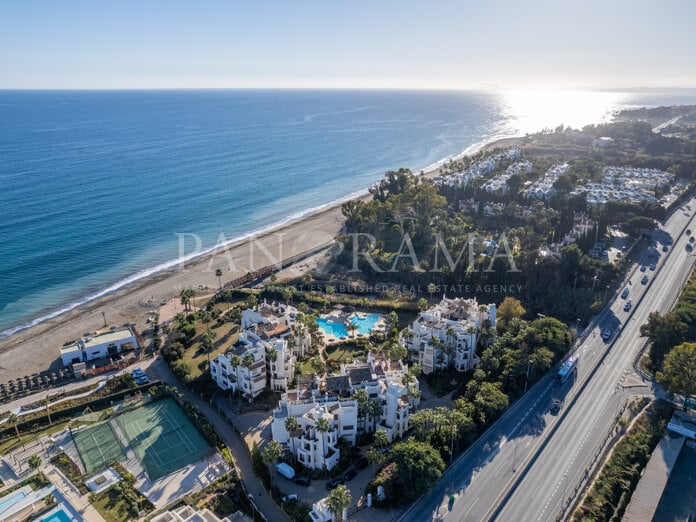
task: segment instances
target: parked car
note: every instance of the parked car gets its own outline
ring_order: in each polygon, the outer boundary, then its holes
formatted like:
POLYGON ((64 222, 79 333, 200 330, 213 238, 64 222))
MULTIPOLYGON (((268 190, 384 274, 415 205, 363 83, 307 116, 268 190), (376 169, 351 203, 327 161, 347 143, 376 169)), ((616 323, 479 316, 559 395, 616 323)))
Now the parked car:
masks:
POLYGON ((563 403, 558 399, 554 399, 551 406, 550 411, 553 415, 557 415, 560 411, 562 407, 563 403))
POLYGON ((342 477, 337 477, 327 482, 326 485, 327 490, 332 490, 336 488, 337 486, 345 483, 345 479, 342 477))
POLYGON ((605 329, 602 334, 602 338, 606 341, 610 339, 612 335, 612 333, 610 329, 605 329))
POLYGON ((346 472, 344 476, 346 481, 350 481, 351 480, 358 474, 358 470, 354 468, 351 468, 346 472))
POLYGON ((689 239, 689 243, 692 243, 693 244, 695 239, 696 238, 692 237, 689 239))
POLYGON ((368 458, 364 457, 360 457, 356 462, 356 467, 361 470, 366 468, 369 464, 368 458))
POLYGON ((648 277, 646 274, 641 280, 641 284, 645 285, 645 283, 646 285, 648 281, 648 277))
POLYGON ((296 494, 290 494, 286 496, 283 496, 282 499, 282 503, 284 503, 288 501, 289 500, 298 500, 298 495, 296 494))
POLYGON ((298 476, 293 479, 294 483, 302 486, 307 487, 311 484, 311 480, 307 477, 303 476, 298 476))

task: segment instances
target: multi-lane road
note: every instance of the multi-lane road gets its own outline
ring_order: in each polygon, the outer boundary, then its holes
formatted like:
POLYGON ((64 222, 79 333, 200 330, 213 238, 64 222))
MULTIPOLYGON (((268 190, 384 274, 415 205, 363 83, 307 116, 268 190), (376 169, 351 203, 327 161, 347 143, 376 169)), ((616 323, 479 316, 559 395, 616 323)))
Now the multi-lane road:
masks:
POLYGON ((650 387, 623 389, 622 384, 626 375, 632 372, 633 361, 645 342, 638 331, 651 311, 667 312, 672 306, 692 268, 694 257, 686 248, 688 239, 684 230, 696 227, 693 211, 696 207, 696 200, 692 200, 671 216, 660 230, 653 235, 653 244, 640 261, 628 270, 625 283, 619 289, 628 288, 632 306, 628 312, 624 310, 625 300, 617 296, 593 323, 584 341, 576 350, 579 362, 575 379, 563 385, 554 383, 554 374, 544 377, 447 470, 436 487, 402 514, 401 521, 418 521, 439 519, 480 521, 485 520, 556 520, 580 483, 611 429, 627 397, 634 393, 650 393, 650 387), (565 402, 559 414, 551 415, 549 408, 554 397, 565 402), (655 262, 656 270, 640 271, 639 266, 655 262), (607 341, 601 338, 604 330, 610 330, 611 338, 607 341), (644 275, 648 276, 648 284, 640 284, 644 275), (667 252, 661 251, 664 244, 670 244, 667 252), (456 500, 449 502, 451 494, 456 500))

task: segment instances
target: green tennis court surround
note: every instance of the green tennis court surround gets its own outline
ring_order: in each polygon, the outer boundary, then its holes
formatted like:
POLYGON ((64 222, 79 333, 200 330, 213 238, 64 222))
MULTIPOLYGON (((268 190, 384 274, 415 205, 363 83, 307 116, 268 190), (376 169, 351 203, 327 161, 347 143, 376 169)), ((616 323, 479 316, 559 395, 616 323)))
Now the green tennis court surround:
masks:
POLYGON ((115 462, 125 460, 125 455, 124 450, 118 441, 111 425, 107 422, 75 430, 71 430, 72 437, 81 459, 87 473, 91 473, 107 466, 115 462))
POLYGON ((151 481, 156 480, 203 458, 210 447, 175 401, 169 397, 126 412, 116 417, 117 423, 142 465, 151 481))

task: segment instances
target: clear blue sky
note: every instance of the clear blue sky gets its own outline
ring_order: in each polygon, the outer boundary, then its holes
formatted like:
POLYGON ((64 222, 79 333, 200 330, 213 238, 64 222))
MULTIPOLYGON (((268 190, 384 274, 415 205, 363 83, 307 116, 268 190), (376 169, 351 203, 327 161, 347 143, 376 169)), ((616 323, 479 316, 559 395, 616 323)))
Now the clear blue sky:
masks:
POLYGON ((696 86, 696 0, 529 0, 491 0, 371 1, 293 0, 281 1, 71 0, 0 0, 0 88, 308 87, 387 87, 406 88, 553 87, 696 86))

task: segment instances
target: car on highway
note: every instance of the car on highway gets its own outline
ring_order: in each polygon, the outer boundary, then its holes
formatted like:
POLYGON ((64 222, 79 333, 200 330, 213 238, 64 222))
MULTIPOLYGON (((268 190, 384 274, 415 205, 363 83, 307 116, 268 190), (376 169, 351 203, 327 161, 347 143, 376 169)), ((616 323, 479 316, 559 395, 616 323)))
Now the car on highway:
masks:
POLYGON ((640 270, 641 272, 645 272, 647 268, 645 265, 642 265, 640 268, 640 270))
POLYGON ((326 489, 328 490, 332 490, 339 486, 340 485, 345 483, 345 479, 342 477, 336 477, 336 478, 329 480, 326 484, 326 489))
POLYGON ((641 284, 645 285, 646 283, 647 285, 648 280, 648 276, 646 275, 645 274, 641 280, 641 284))
POLYGON ((656 269, 656 264, 654 263, 653 262, 650 266, 650 270, 653 271, 656 269))
POLYGON ((304 476, 298 476, 293 479, 294 483, 302 486, 307 487, 311 484, 311 480, 308 478, 304 476))
POLYGON ((552 402, 550 409, 550 413, 554 415, 557 415, 560 411, 563 405, 562 401, 558 399, 554 399, 552 402))
POLYGON ((624 311, 628 312, 631 308, 632 304, 632 301, 629 299, 628 299, 625 304, 624 307, 624 311))
POLYGON ((625 287, 621 294, 621 298, 624 299, 626 299, 629 293, 629 289, 625 287))
POLYGON ((687 237, 689 235, 691 235, 691 229, 687 229, 686 232, 687 237))
POLYGON ((602 338, 606 341, 610 339, 612 335, 612 333, 610 329, 605 329, 602 334, 602 338))
POLYGON ((695 239, 696 238, 692 237, 689 239, 689 243, 693 244, 695 239))

